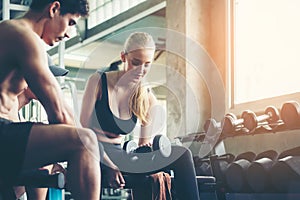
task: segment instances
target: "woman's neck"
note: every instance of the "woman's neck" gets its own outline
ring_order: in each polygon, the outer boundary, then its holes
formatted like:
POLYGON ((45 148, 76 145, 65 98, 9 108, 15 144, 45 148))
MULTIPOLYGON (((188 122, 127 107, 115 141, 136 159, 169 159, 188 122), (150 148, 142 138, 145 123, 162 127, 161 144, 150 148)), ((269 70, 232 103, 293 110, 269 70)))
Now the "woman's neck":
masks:
POLYGON ((117 87, 129 89, 131 88, 133 89, 137 87, 140 83, 141 82, 136 82, 131 79, 133 78, 130 78, 130 74, 125 71, 118 71, 116 75, 116 84, 115 84, 117 87))

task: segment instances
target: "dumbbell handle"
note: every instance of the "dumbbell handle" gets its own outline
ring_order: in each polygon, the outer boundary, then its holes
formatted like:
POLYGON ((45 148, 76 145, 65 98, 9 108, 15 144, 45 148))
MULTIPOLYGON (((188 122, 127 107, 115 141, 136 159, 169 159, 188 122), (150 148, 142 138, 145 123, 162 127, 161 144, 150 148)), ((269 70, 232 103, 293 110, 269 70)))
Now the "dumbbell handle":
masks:
POLYGON ((274 108, 269 108, 273 110, 274 110, 273 112, 269 110, 269 112, 267 109, 265 113, 256 117, 256 119, 258 123, 264 121, 269 120, 273 120, 274 122, 279 120, 279 117, 277 116, 272 116, 277 114, 273 113, 274 112, 275 112, 276 108, 272 107, 274 108))
POLYGON ((237 126, 242 125, 244 123, 244 119, 240 118, 235 120, 234 120, 232 125, 236 127, 237 126))
POLYGON ((256 120, 257 122, 261 122, 271 118, 272 116, 269 114, 262 114, 264 115, 256 116, 256 120))

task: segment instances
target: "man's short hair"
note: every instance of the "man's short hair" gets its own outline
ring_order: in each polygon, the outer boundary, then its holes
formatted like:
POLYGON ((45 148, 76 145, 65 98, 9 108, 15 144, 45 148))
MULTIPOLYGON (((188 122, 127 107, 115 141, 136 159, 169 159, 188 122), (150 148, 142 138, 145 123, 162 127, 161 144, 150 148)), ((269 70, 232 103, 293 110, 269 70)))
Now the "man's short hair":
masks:
POLYGON ((79 14, 82 16, 87 16, 89 11, 89 7, 88 0, 32 0, 32 2, 29 8, 35 11, 40 11, 44 9, 47 5, 56 1, 60 2, 61 6, 60 10, 60 14, 62 15, 70 13, 71 14, 79 14))

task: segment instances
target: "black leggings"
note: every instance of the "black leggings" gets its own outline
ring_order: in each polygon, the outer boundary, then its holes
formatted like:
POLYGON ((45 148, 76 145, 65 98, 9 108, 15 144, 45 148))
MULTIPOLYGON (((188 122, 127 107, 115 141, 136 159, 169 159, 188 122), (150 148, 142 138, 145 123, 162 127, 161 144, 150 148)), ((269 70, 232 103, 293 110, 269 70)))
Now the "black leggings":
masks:
MULTIPOLYGON (((172 146, 172 151, 170 156, 166 158, 160 155, 159 152, 154 152, 142 154, 127 154, 121 147, 121 145, 117 144, 103 143, 99 143, 100 152, 103 151, 103 148, 112 161, 119 167, 120 171, 125 173, 144 174, 151 174, 155 173, 159 171, 167 171, 172 170, 174 173, 174 180, 176 195, 180 200, 196 200, 200 199, 198 189, 195 170, 191 152, 190 150, 184 147, 180 146, 172 146)), ((104 165, 103 161, 101 164, 104 165)))

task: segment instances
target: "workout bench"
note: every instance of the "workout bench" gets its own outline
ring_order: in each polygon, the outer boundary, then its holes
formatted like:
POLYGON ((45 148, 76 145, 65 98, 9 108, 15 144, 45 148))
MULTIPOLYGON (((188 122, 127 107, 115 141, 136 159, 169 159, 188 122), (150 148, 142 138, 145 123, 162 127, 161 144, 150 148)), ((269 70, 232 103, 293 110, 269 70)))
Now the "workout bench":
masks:
POLYGON ((15 186, 27 186, 39 188, 49 188, 48 195, 48 200, 62 200, 63 198, 63 193, 62 189, 64 188, 65 184, 65 178, 63 173, 49 174, 48 170, 31 170, 29 171, 23 171, 15 183, 11 185, 6 185, 4 182, 3 184, 0 180, 0 200, 15 200, 16 198, 13 188, 15 186))
MULTIPOLYGON (((130 189, 134 188, 138 190, 142 190, 141 194, 143 194, 144 195, 139 198, 139 196, 135 196, 135 199, 148 199, 145 197, 149 197, 150 200, 151 198, 151 194, 152 190, 151 183, 149 175, 143 174, 132 174, 128 175, 127 174, 123 175, 124 179, 125 179, 126 185, 124 189, 130 189), (146 191, 145 188, 150 188, 146 191)), ((198 187, 198 191, 201 198, 202 199, 218 200, 218 194, 216 194, 217 191, 216 178, 212 176, 197 176, 198 187)), ((176 200, 176 190, 173 185, 174 176, 171 175, 171 182, 172 186, 171 190, 172 198, 176 200)), ((103 189, 111 189, 107 182, 103 181, 102 182, 102 191, 103 193, 103 189)))

